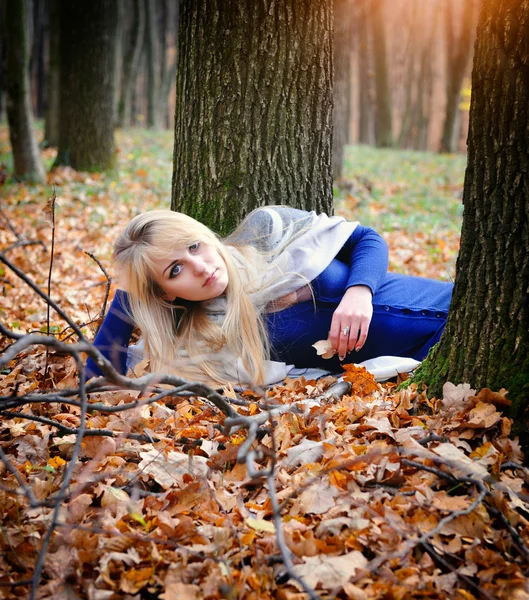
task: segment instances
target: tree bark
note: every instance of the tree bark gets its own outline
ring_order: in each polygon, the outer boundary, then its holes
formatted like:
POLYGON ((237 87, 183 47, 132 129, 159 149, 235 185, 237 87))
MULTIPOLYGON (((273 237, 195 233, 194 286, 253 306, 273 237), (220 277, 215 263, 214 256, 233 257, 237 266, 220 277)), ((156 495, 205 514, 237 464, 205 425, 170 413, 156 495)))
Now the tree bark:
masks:
POLYGON ((133 19, 130 34, 128 37, 127 48, 124 61, 122 82, 118 112, 118 125, 122 127, 130 126, 131 122, 132 97, 134 88, 139 71, 140 60, 144 41, 145 19, 145 13, 142 0, 133 0, 133 19))
POLYGON ((526 41, 529 25, 529 0, 488 0, 483 3, 479 20, 472 78, 472 94, 468 143, 468 159, 463 196, 464 210, 460 253, 457 261, 455 287, 447 325, 441 340, 417 372, 417 381, 427 381, 431 394, 439 395, 444 382, 468 382, 475 388, 507 389, 513 403, 509 410, 518 432, 527 430, 527 420, 523 417, 529 403, 529 212, 528 208, 529 186, 528 170, 529 164, 529 46, 526 41))
POLYGON ((293 207, 331 213, 333 200, 331 163, 332 141, 332 8, 330 1, 292 0, 255 2, 251 0, 199 0, 181 3, 176 99, 174 160, 172 191, 172 209, 188 213, 220 233, 228 232, 253 208, 268 204, 287 204, 293 207))
POLYGON ((59 136, 60 110, 59 104, 60 84, 60 31, 59 0, 49 0, 49 20, 50 24, 49 37, 49 52, 47 86, 47 95, 45 121, 45 132, 43 145, 46 147, 53 147, 58 146, 59 136))
POLYGON ((90 171, 100 171, 113 168, 115 161, 115 150, 113 129, 114 79, 114 58, 116 35, 116 6, 114 0, 77 0, 73 2, 61 2, 61 24, 60 45, 61 51, 61 91, 60 98, 61 114, 59 148, 54 166, 68 165, 77 170, 90 171))
POLYGON ((6 103, 10 140, 13 157, 15 178, 38 183, 45 181, 45 175, 36 141, 34 137, 29 76, 29 64, 30 56, 28 34, 28 0, 6 0, 2 7, 2 16, 3 36, 6 41, 4 71, 7 96, 6 103))
POLYGON ((453 152, 457 150, 458 139, 459 109, 461 88, 469 60, 471 56, 475 22, 474 12, 474 0, 464 0, 463 12, 461 21, 460 34, 456 40, 454 33, 454 0, 448 0, 446 7, 445 17, 447 69, 446 82, 446 111, 440 148, 440 152, 453 152))
POLYGON ((376 125, 375 129, 376 139, 376 145, 379 147, 389 147, 393 145, 392 105, 387 62, 386 47, 386 37, 384 23, 384 0, 373 0, 372 7, 371 21, 373 29, 373 37, 375 72, 376 100, 376 125))
POLYGON ((348 140, 348 135, 350 116, 351 94, 351 81, 350 72, 352 41, 351 13, 352 7, 350 0, 333 0, 334 14, 334 40, 333 44, 334 66, 333 98, 334 102, 333 113, 333 136, 332 159, 333 178, 335 182, 342 177, 345 146, 348 140))

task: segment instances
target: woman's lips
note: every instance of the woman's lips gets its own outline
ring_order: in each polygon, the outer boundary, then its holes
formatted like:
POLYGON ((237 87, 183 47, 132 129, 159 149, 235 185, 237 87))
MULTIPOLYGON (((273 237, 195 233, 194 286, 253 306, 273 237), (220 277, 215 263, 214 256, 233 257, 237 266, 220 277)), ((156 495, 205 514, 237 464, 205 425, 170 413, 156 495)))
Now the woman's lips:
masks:
POLYGON ((219 269, 215 269, 212 274, 208 277, 203 285, 203 287, 205 287, 211 284, 216 280, 217 276, 217 270, 219 269))

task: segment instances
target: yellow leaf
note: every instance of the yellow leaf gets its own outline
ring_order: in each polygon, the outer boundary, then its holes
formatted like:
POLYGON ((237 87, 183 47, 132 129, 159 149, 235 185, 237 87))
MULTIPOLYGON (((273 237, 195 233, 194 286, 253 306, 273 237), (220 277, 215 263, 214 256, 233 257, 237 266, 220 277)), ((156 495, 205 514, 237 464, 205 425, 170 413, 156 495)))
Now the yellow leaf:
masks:
POLYGON ((269 521, 262 519, 256 519, 252 517, 246 517, 245 522, 248 526, 257 531, 272 533, 275 533, 275 527, 273 523, 269 521))
POLYGON ((52 458, 47 462, 48 466, 50 466, 54 468, 58 468, 63 465, 67 462, 58 456, 56 457, 52 458))

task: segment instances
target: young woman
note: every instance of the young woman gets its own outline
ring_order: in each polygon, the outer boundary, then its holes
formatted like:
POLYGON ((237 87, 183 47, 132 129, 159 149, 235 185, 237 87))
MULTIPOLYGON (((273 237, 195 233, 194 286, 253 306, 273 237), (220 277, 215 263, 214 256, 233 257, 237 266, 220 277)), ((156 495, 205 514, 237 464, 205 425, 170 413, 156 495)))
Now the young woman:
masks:
MULTIPOLYGON (((94 344, 124 373, 128 347, 134 325, 140 329, 151 370, 175 372, 184 377, 213 384, 268 384, 287 375, 287 366, 316 367, 340 373, 340 362, 359 362, 386 354, 422 360, 440 337, 446 322, 453 284, 387 272, 388 259, 386 242, 373 230, 346 220, 280 206, 259 208, 252 212, 232 235, 222 241, 205 226, 184 214, 160 210, 140 214, 131 221, 115 243, 114 258, 124 291, 119 289, 94 344), (318 355, 312 344, 328 338, 337 355, 327 360, 318 355)), ((92 360, 87 361, 88 377, 101 374, 92 360)))

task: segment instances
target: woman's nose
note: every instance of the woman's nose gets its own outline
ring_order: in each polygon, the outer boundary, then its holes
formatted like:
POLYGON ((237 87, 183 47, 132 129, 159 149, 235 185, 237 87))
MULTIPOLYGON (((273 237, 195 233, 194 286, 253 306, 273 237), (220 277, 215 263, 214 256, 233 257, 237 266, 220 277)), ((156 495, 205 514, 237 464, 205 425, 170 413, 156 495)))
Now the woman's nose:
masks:
POLYGON ((206 268, 206 265, 203 259, 199 257, 195 257, 193 261, 193 272, 197 275, 201 275, 205 272, 206 268))

